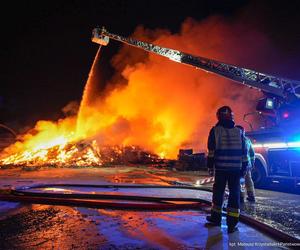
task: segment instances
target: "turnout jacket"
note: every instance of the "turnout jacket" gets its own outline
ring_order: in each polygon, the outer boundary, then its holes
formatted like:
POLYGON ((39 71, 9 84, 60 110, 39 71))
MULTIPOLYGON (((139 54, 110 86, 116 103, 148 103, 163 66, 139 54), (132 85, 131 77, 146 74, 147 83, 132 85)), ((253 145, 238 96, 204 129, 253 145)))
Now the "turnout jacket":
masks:
POLYGON ((253 168, 254 167, 255 159, 255 153, 251 140, 247 137, 245 137, 245 139, 247 150, 248 159, 250 166, 250 168, 253 168))
POLYGON ((224 171, 243 172, 247 170, 248 164, 248 154, 247 150, 246 139, 242 132, 239 128, 236 128, 234 122, 230 120, 224 120, 218 122, 210 131, 208 139, 208 150, 207 167, 210 169, 215 168, 216 171, 224 171))

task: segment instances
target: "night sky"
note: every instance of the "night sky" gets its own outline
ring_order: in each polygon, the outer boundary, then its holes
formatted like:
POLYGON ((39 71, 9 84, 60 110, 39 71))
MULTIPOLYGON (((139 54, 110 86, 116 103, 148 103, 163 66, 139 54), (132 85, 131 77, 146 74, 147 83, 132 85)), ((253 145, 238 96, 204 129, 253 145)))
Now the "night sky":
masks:
MULTIPOLYGON (((200 22, 211 15, 221 15, 227 18, 235 18, 239 15, 241 20, 261 32, 265 33, 277 50, 284 55, 284 60, 276 62, 279 72, 267 72, 300 80, 299 60, 300 56, 300 17, 299 13, 300 5, 299 1, 240 1, 184 0, 137 1, 133 0, 63 1, 27 1, 10 1, 2 6, 2 14, 1 19, 2 27, 1 65, 0 122, 11 126, 16 129, 26 126, 31 126, 39 119, 57 119, 62 116, 61 109, 72 100, 80 100, 89 71, 98 46, 90 41, 92 28, 98 25, 107 27, 110 32, 127 36, 131 34, 138 25, 143 25, 148 29, 165 28, 175 33, 179 31, 181 23, 189 16, 200 22)), ((101 57, 103 64, 103 77, 108 80, 114 73, 108 62, 122 44, 113 41, 102 52, 101 57)))

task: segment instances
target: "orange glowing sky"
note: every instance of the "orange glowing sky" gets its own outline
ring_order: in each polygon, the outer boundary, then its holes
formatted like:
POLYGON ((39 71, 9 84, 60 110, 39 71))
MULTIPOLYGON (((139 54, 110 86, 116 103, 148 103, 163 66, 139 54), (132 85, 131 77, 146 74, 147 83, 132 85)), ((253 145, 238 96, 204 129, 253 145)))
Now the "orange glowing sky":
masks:
MULTIPOLYGON (((215 110, 221 105, 231 105, 235 111, 237 122, 242 123, 242 115, 254 108, 255 100, 258 95, 257 91, 246 88, 221 77, 174 62, 162 57, 144 52, 125 45, 113 59, 113 63, 118 71, 114 79, 108 86, 105 97, 98 97, 93 92, 90 101, 90 105, 86 106, 86 110, 90 115, 85 118, 85 131, 90 131, 100 143, 128 145, 139 145, 160 155, 172 158, 176 157, 179 148, 191 147, 197 151, 205 149, 206 139, 208 131, 215 122, 215 110), (120 84, 121 81, 126 83, 120 84)), ((253 44, 250 49, 246 46, 252 39, 253 33, 245 32, 243 36, 229 23, 219 17, 213 17, 203 22, 199 23, 189 19, 185 21, 179 34, 172 34, 165 30, 148 31, 142 27, 138 27, 132 36, 142 40, 151 40, 155 44, 207 57, 238 64, 247 60, 251 62, 252 51, 262 50, 267 44, 267 40, 262 36, 255 35, 259 43, 253 44), (229 53, 235 49, 238 53, 229 53), (232 32, 232 37, 226 36, 232 32)), ((100 56, 100 65, 104 63, 100 56)), ((90 84, 101 84, 95 81, 90 84)), ((97 88, 89 86, 89 90, 97 88)))
MULTIPOLYGON (((5 150, 5 156, 41 148, 49 148, 54 145, 58 145, 81 140, 95 140, 98 145, 138 145, 163 157, 176 158, 179 148, 192 148, 196 151, 204 150, 206 146, 206 140, 208 132, 215 122, 215 110, 222 105, 231 105, 234 111, 237 123, 243 124, 242 119, 243 114, 254 110, 255 102, 259 95, 257 91, 245 87, 224 78, 174 62, 162 57, 145 52, 125 44, 111 61, 117 72, 110 82, 104 83, 99 81, 100 69, 101 65, 109 62, 101 60, 101 50, 97 53, 86 84, 78 113, 74 116, 54 122, 48 121, 39 121, 34 129, 34 134, 30 133, 20 137, 21 141, 5 150), (102 93, 97 92, 97 85, 106 85, 106 89, 102 93)), ((262 54, 268 46, 268 40, 261 34, 244 29, 237 24, 227 21, 220 17, 211 17, 199 23, 189 18, 183 23, 180 33, 172 34, 166 30, 148 30, 138 26, 132 37, 148 41, 161 46, 180 50, 192 54, 197 55, 251 68, 257 60, 257 53, 262 54)))

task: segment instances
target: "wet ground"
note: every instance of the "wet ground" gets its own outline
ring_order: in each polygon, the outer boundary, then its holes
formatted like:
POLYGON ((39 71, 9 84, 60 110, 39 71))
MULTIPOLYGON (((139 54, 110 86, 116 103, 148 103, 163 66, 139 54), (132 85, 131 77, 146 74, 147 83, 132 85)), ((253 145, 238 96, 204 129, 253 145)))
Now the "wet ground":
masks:
POLYGON ((281 231, 300 239, 300 196, 298 195, 278 192, 267 190, 256 190, 256 202, 255 204, 247 202, 246 201, 243 207, 243 212, 262 222, 263 222, 281 231))
POLYGON ((39 205, 31 205, 33 206, 23 207, 21 211, 7 217, 1 221, 1 226, 0 231, 1 239, 0 248, 3 249, 85 249, 87 245, 88 247, 94 250, 96 246, 102 245, 106 239, 97 234, 96 226, 84 218, 82 214, 73 208, 66 207, 39 205))
MULTIPOLYGON (((104 209, 78 208, 74 207, 41 205, 23 205, 19 203, 0 202, 0 249, 226 249, 230 246, 245 249, 256 247, 269 249, 281 248, 278 242, 241 223, 238 232, 228 235, 224 220, 222 228, 205 226, 205 211, 131 211, 104 209)), ((0 188, 5 188, 30 185, 38 183, 85 183, 94 184, 115 183, 148 184, 167 185, 171 183, 180 182, 194 183, 198 180, 205 177, 203 173, 183 173, 170 171, 163 169, 140 167, 113 167, 101 169, 88 168, 84 169, 42 169, 38 171, 21 171, 20 169, 0 170, 0 188)), ((287 231, 295 236, 299 236, 299 203, 299 196, 292 194, 285 194, 263 190, 257 190, 257 201, 256 205, 245 203, 245 212, 273 226, 287 231)), ((175 193, 177 197, 187 196, 192 197, 210 198, 207 192, 201 196, 198 191, 183 191, 175 193)), ((172 195, 170 191, 163 196, 172 195)), ((147 190, 142 194, 147 196, 147 190)))
POLYGON ((9 216, 1 221, 1 227, 0 231, 1 239, 1 249, 226 249, 230 246, 245 246, 253 244, 275 244, 276 247, 276 242, 253 229, 241 224, 238 232, 228 235, 226 226, 218 227, 205 226, 205 213, 198 211, 172 211, 144 212, 101 209, 75 208, 56 206, 33 205, 16 214, 9 216))

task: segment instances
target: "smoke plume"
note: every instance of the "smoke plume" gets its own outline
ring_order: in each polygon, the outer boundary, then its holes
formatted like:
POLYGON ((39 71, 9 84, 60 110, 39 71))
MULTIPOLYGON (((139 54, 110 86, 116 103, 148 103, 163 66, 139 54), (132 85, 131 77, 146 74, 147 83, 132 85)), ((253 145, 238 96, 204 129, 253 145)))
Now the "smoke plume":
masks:
MULTIPOLYGON (((208 132, 216 122, 215 114, 218 107, 228 104, 234 110, 236 123, 246 126, 243 122, 243 114, 248 113, 255 110, 256 101, 261 95, 257 90, 253 90, 225 78, 172 61, 157 55, 148 53, 140 49, 124 45, 114 57, 111 62, 115 69, 115 74, 109 82, 101 82, 99 63, 109 63, 101 60, 99 49, 97 53, 87 81, 79 109, 76 118, 73 111, 77 109, 76 105, 70 105, 63 110, 72 115, 57 122, 39 121, 34 129, 35 133, 22 136, 23 143, 17 143, 4 151, 9 155, 24 150, 19 158, 25 158, 34 147, 37 151, 44 148, 43 155, 49 155, 48 149, 56 145, 69 145, 66 143, 82 140, 95 140, 99 146, 106 145, 135 145, 151 151, 163 157, 175 158, 179 148, 192 148, 196 151, 205 150, 208 132)), ((219 16, 213 16, 203 21, 199 22, 189 18, 185 20, 179 32, 174 34, 167 30, 148 30, 141 26, 136 28, 131 37, 188 53, 252 69, 266 68, 267 61, 262 60, 273 52, 266 36, 237 21, 229 20, 219 16)))
MULTIPOLYGON (((94 120, 91 124, 94 135, 103 143, 127 145, 129 144, 138 145, 167 157, 175 157, 180 147, 192 147, 197 151, 205 149, 207 135, 210 128, 216 123, 215 114, 216 110, 219 106, 228 105, 232 107, 235 113, 236 122, 246 126, 242 121, 243 114, 254 111, 257 99, 260 95, 257 90, 253 90, 234 82, 213 74, 171 61, 163 57, 145 52, 145 51, 125 45, 113 59, 112 63, 116 69, 116 74, 108 85, 106 96, 98 99, 91 113, 97 116, 97 126, 94 120)), ((192 19, 188 19, 183 23, 179 33, 173 34, 166 30, 147 30, 142 27, 138 27, 132 36, 138 39, 151 42, 158 45, 179 50, 188 53, 244 67, 254 68, 264 64, 258 57, 263 58, 262 54, 268 51, 269 43, 265 36, 236 22, 228 21, 218 16, 213 16, 202 22, 198 22, 192 19)))

